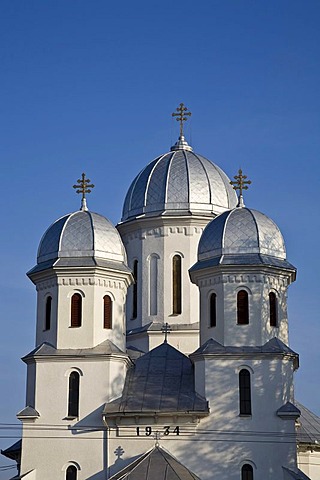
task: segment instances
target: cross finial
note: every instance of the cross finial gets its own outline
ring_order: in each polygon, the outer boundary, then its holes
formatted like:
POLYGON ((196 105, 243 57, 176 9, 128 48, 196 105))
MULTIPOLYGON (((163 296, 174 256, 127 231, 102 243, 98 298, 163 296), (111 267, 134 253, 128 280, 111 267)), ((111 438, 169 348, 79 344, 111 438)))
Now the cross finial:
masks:
POLYGON ((122 447, 120 446, 118 446, 114 452, 114 453, 118 458, 119 460, 121 456, 125 453, 122 447))
POLYGON ((183 122, 187 121, 188 120, 187 116, 191 116, 191 113, 183 103, 180 103, 179 107, 175 110, 179 113, 172 113, 172 117, 177 117, 176 119, 179 123, 180 121, 180 137, 184 136, 183 135, 183 122))
POLYGON ((160 432, 157 430, 154 435, 155 445, 157 448, 160 444, 160 442, 159 441, 161 437, 160 432))
POLYGON ((235 181, 230 181, 230 184, 233 186, 234 190, 239 190, 239 198, 238 207, 244 207, 243 197, 242 192, 243 194, 243 190, 247 190, 249 185, 252 183, 250 180, 246 180, 247 176, 242 174, 242 169, 240 168, 238 172, 238 175, 234 176, 235 181))
POLYGON ((172 332, 171 331, 171 328, 169 324, 167 323, 165 323, 162 327, 162 331, 165 335, 164 343, 167 343, 167 339, 168 333, 172 332))
POLYGON ((82 173, 82 178, 77 180, 77 184, 73 185, 73 188, 76 189, 76 193, 80 194, 81 192, 82 196, 81 210, 87 210, 86 199, 86 195, 87 193, 91 193, 91 189, 94 188, 94 184, 90 184, 90 179, 86 178, 86 177, 85 173, 82 173))

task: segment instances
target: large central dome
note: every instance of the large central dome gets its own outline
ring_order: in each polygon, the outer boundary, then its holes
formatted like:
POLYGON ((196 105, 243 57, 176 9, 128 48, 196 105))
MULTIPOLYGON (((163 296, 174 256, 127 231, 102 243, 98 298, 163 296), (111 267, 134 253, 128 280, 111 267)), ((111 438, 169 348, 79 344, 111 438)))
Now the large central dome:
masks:
POLYGON ((236 206, 237 198, 235 193, 226 174, 217 166, 204 157, 195 153, 182 136, 169 152, 160 156, 147 165, 137 176, 132 183, 126 196, 123 209, 122 221, 130 220, 142 215, 150 216, 165 215, 216 215, 236 206))

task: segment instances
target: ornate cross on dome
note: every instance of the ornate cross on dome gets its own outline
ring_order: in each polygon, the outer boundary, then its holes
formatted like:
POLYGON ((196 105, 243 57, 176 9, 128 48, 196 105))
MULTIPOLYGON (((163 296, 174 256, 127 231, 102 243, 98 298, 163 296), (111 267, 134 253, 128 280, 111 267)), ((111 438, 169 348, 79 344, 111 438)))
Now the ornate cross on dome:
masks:
POLYGON ((171 331, 171 328, 169 324, 167 323, 165 323, 162 327, 162 331, 165 335, 164 343, 167 343, 167 339, 168 333, 172 332, 171 331))
POLYGON ((234 190, 239 190, 239 200, 238 204, 239 208, 244 206, 243 199, 243 190, 247 190, 249 185, 252 183, 250 180, 246 180, 247 176, 242 174, 242 169, 240 168, 238 172, 238 175, 234 176, 235 181, 230 181, 230 184, 233 186, 234 190))
POLYGON ((82 193, 82 197, 81 210, 87 210, 86 199, 86 195, 87 193, 91 193, 91 189, 94 188, 94 184, 90 184, 90 179, 86 178, 86 177, 85 173, 82 173, 82 178, 77 180, 77 184, 73 185, 73 188, 76 189, 76 193, 82 193))
POLYGON ((192 115, 190 111, 189 112, 186 106, 182 103, 180 103, 180 106, 175 110, 179 113, 172 113, 172 117, 177 117, 176 119, 179 123, 180 121, 180 137, 183 136, 183 122, 187 121, 188 120, 187 116, 191 116, 192 115))

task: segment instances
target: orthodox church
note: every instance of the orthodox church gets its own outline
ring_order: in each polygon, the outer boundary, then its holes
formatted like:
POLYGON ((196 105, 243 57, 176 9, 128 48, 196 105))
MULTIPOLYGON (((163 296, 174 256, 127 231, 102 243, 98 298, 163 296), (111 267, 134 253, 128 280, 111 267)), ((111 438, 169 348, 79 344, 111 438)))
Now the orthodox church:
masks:
POLYGON ((1 453, 18 462, 18 474, 15 479, 36 480, 303 480, 320 479, 319 419, 294 401, 293 376, 300 358, 288 345, 287 290, 296 277, 296 268, 287 260, 284 240, 278 226, 263 213, 244 206, 243 192, 250 183, 240 169, 232 182, 219 167, 193 150, 184 137, 183 125, 190 113, 181 103, 174 115, 180 123, 180 136, 171 149, 148 164, 134 179, 124 201, 122 219, 116 228, 103 216, 88 209, 86 196, 93 187, 84 174, 74 187, 83 195, 80 210, 57 219, 45 232, 38 247, 37 264, 27 273, 37 292, 36 348, 23 358, 27 366, 26 406, 16 415, 22 423, 22 440, 1 453))

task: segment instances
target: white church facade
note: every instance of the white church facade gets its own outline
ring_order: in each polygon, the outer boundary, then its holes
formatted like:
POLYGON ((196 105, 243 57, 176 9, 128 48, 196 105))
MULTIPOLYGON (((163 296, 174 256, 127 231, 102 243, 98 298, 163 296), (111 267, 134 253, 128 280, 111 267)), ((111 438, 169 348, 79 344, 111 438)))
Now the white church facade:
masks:
POLYGON ((315 426, 313 433, 307 425, 320 420, 295 402, 293 375, 299 364, 298 354, 289 347, 287 305, 288 288, 295 279, 297 269, 287 260, 284 240, 278 226, 264 214, 245 206, 242 193, 249 183, 240 170, 233 183, 219 167, 194 151, 184 138, 182 128, 188 112, 181 103, 176 115, 181 126, 179 139, 169 152, 153 160, 134 179, 125 198, 121 222, 115 227, 104 217, 87 209, 86 196, 91 185, 84 174, 75 186, 82 195, 81 209, 57 220, 47 229, 40 242, 36 266, 27 273, 37 292, 36 348, 22 359, 27 365, 26 407, 17 414, 22 423, 22 440, 1 453, 18 461, 19 471, 15 479, 36 480, 267 480, 317 480, 320 476, 319 432, 315 426))

